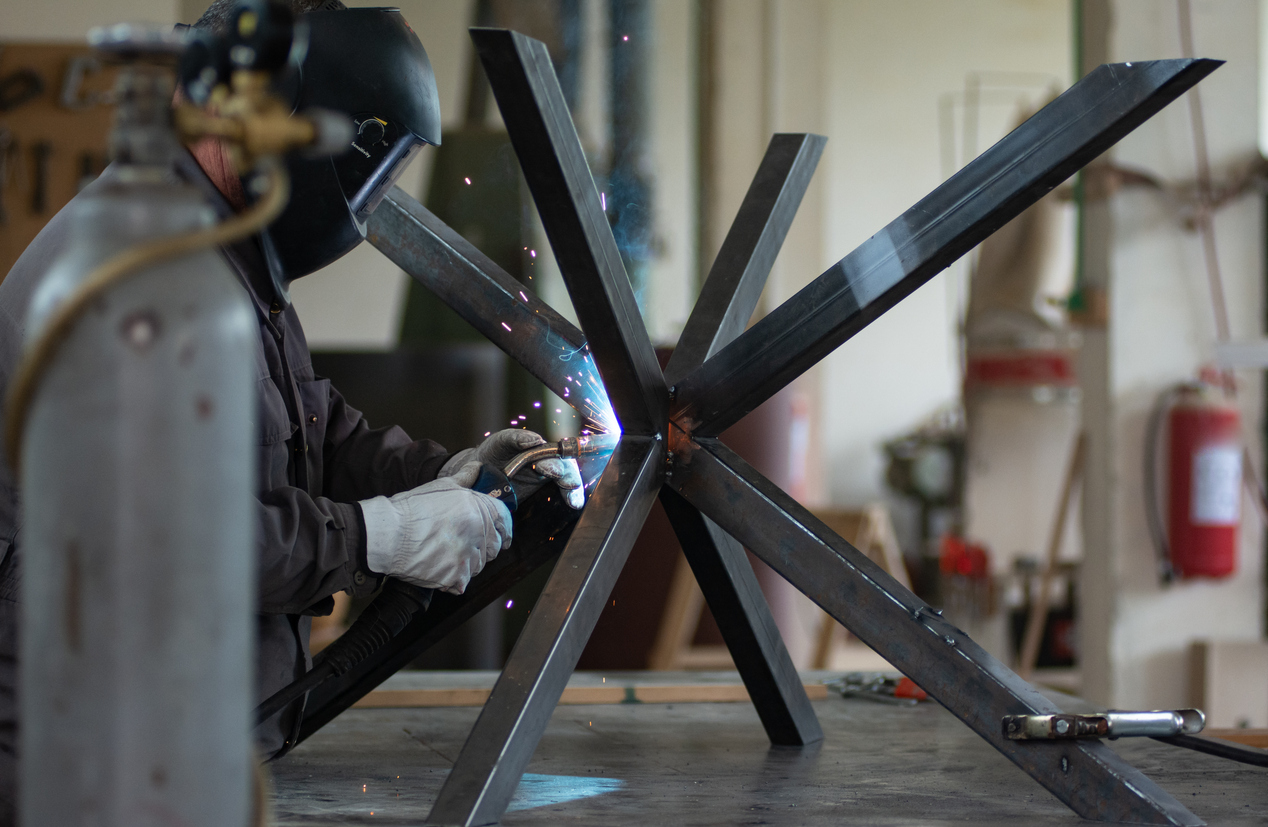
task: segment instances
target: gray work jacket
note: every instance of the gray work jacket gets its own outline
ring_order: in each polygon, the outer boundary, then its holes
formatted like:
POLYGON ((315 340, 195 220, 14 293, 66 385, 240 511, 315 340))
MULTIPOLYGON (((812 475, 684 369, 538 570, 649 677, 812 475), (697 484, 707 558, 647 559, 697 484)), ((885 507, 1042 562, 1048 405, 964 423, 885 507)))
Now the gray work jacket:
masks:
MULTIPOLYGON (((312 615, 329 614, 338 590, 365 596, 377 587, 377 578, 367 570, 364 529, 358 500, 405 491, 434 479, 449 454, 429 440, 413 441, 398 427, 372 429, 326 380, 314 374, 304 333, 294 307, 279 304, 255 239, 221 251, 249 295, 257 317, 260 333, 255 353, 258 382, 258 605, 257 692, 260 701, 300 676, 312 665, 307 646, 312 615)), ((9 468, 0 458, 0 825, 11 824, 16 778, 18 632, 20 567, 20 499, 9 468)), ((58 213, 25 251, 0 286, 0 388, 6 387, 22 350, 24 317, 34 287, 68 241, 69 207, 58 213)), ((299 702, 259 727, 256 734, 263 754, 272 756, 284 748, 298 727, 299 702)), ((178 165, 181 177, 198 187, 223 217, 230 209, 191 156, 184 155, 178 165)))

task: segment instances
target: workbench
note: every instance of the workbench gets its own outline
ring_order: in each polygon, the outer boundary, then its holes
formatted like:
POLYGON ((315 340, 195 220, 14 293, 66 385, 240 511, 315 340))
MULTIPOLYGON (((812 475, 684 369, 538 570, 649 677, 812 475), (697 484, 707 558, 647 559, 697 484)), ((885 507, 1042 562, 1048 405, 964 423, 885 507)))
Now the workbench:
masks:
MULTIPOLYGON (((556 710, 502 824, 509 825, 718 825, 939 824, 1072 825, 1082 823, 1071 811, 934 702, 901 707, 827 693, 820 685, 837 673, 803 672, 822 728, 825 740, 806 749, 772 748, 750 703, 733 688, 742 687, 736 673, 577 673, 556 710), (727 697, 730 701, 653 703, 638 699, 657 697, 727 697)), ((270 767, 275 787, 276 824, 290 827, 338 824, 421 825, 481 708, 450 703, 477 703, 497 672, 432 673, 402 672, 378 690, 414 695, 371 695, 270 767), (447 704, 427 707, 373 707, 388 702, 447 704)), ((1145 740, 1125 738, 1113 747, 1211 825, 1268 825, 1268 771, 1145 740)), ((1068 711, 1090 711, 1075 698, 1051 694, 1068 711)))

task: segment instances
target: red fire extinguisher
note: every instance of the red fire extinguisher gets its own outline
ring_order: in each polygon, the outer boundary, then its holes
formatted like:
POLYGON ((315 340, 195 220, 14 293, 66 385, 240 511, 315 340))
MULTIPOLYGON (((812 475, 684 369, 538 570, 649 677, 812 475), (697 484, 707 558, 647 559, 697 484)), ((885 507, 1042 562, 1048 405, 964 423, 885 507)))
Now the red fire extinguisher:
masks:
POLYGON ((1241 501, 1243 448, 1240 433, 1239 409, 1214 384, 1204 382, 1178 385, 1162 393, 1151 417, 1145 461, 1150 530, 1159 554, 1160 573, 1164 581, 1177 577, 1227 577, 1236 570, 1237 540, 1241 501), (1159 438, 1165 421, 1167 440, 1166 531, 1164 536, 1158 508, 1159 494, 1156 483, 1159 438))

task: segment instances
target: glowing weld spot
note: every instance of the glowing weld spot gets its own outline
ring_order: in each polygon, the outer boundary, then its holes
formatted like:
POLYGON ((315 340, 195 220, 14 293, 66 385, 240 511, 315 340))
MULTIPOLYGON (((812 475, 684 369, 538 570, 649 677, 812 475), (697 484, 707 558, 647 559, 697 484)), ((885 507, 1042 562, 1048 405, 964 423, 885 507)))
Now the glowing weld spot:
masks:
POLYGON ((512 329, 507 323, 503 322, 502 321, 501 326, 504 327, 508 332, 512 331, 512 329))

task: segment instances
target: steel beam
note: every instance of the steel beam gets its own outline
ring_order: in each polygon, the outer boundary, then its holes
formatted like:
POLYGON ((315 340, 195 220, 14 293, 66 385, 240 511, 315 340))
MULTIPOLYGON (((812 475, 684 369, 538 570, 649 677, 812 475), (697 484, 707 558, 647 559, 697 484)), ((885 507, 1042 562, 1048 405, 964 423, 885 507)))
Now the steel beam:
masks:
POLYGON ((304 740, 491 603, 504 596, 507 590, 561 552, 581 514, 566 505, 561 498, 543 489, 516 511, 513 546, 501 553, 473 578, 462 596, 435 591, 429 608, 416 616, 395 638, 343 675, 327 680, 309 693, 297 743, 304 740))
MULTIPOLYGON (((743 548, 713 522, 667 487, 660 497, 695 576, 772 743, 798 746, 819 741, 823 733, 743 548)), ((665 372, 667 383, 695 368, 744 331, 821 155, 826 138, 807 134, 774 135, 712 268, 665 372)))
POLYGON ((663 432, 669 395, 613 236, 545 45, 516 32, 494 29, 472 29, 471 36, 482 61, 583 330, 624 433, 646 435, 663 432))
POLYGON ((798 504, 715 439, 692 440, 681 435, 673 440, 675 461, 670 483, 687 501, 716 518, 721 526, 987 741, 1084 818, 1105 821, 1196 826, 1204 822, 1102 743, 1094 741, 1036 742, 1009 741, 1002 732, 1002 717, 1011 714, 1048 714, 1061 710, 798 504))
POLYGON ((777 134, 772 137, 767 150, 709 273, 665 371, 666 381, 673 384, 743 332, 755 309, 768 276, 817 165, 827 138, 810 134, 777 134))
POLYGON ((1105 65, 1092 72, 755 325, 676 385, 676 402, 671 415, 687 431, 702 436, 716 436, 813 365, 1218 67, 1220 61, 1184 59, 1105 65))
POLYGON ((661 491, 660 499, 716 621, 771 742, 783 746, 801 746, 820 741, 824 736, 803 684, 782 639, 743 546, 666 485, 661 491))
POLYGON ((665 443, 659 438, 624 436, 553 570, 553 572, 440 793, 427 822, 434 825, 481 825, 496 823, 507 807, 641 529, 662 481, 665 443))
POLYGON ((366 232, 369 242, 552 391, 587 417, 594 416, 576 392, 579 387, 603 387, 592 362, 588 360, 585 336, 577 328, 399 187, 392 189, 371 216, 366 232))

